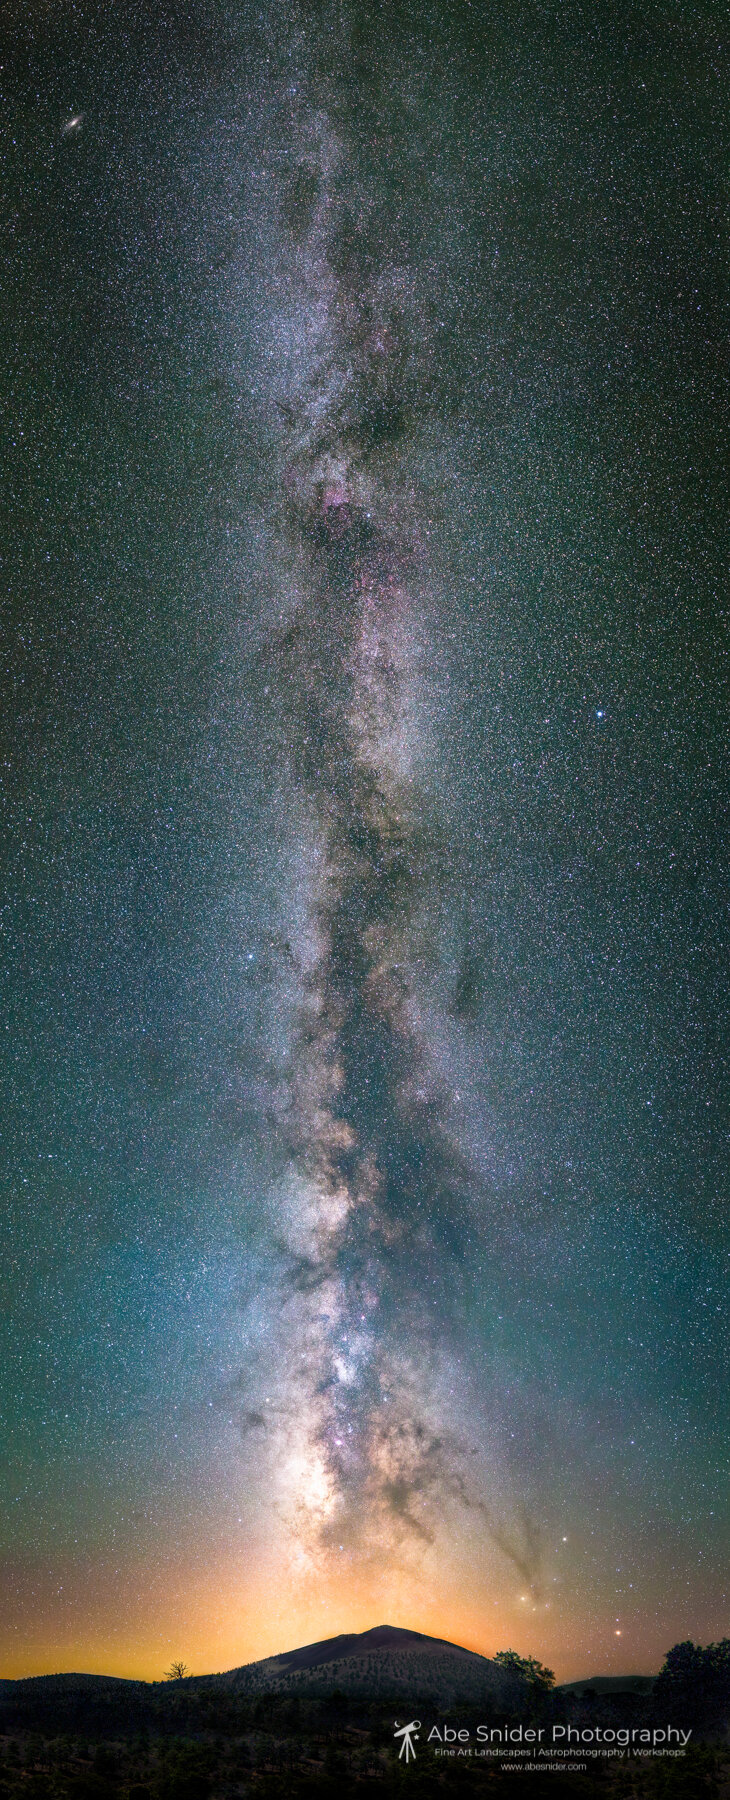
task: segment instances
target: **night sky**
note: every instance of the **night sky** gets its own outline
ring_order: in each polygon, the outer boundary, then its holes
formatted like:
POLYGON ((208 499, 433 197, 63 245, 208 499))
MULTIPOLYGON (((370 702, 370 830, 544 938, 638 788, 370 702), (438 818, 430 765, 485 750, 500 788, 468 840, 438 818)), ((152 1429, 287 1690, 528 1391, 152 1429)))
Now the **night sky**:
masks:
POLYGON ((182 6, 13 1, 2 31, 3 812, 2 1395, 10 1446, 2 1470, 3 1675, 78 1668, 159 1677, 174 1654, 201 1673, 386 1620, 492 1652, 510 1646, 570 1676, 656 1669, 672 1642, 727 1633, 727 831, 728 47, 726 10, 703 0, 609 5, 421 0, 188 0, 182 6))

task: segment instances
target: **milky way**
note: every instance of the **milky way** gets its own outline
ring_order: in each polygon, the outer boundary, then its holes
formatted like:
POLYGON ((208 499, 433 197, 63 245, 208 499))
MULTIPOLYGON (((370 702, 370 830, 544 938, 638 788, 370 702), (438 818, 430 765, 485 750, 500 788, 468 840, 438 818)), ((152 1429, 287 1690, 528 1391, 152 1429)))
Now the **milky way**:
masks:
POLYGON ((411 1540, 430 1542, 445 1496, 487 1508, 469 1492, 458 1435, 447 1419, 449 1380, 441 1347, 454 1277, 463 1261, 477 1182, 449 1126, 449 1093, 435 1062, 418 983, 418 913, 435 862, 445 854, 419 773, 418 659, 413 630, 429 569, 423 534, 423 504, 400 476, 399 455, 429 355, 428 308, 411 269, 394 264, 378 242, 377 221, 349 207, 351 147, 334 133, 324 111, 303 110, 293 124, 283 214, 291 235, 280 244, 287 302, 276 333, 297 348, 272 392, 287 428, 282 437, 282 519, 297 570, 297 604, 266 659, 268 682, 281 702, 286 753, 311 839, 313 867, 295 964, 301 991, 293 1022, 286 1134, 288 1148, 284 1380, 278 1428, 282 1501, 304 1559, 320 1548, 392 1555, 411 1540))

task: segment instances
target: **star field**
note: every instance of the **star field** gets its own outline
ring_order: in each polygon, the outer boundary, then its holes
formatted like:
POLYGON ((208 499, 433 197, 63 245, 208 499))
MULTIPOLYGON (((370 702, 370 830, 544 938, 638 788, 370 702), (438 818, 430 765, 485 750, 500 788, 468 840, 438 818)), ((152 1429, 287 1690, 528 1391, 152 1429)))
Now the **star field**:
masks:
POLYGON ((670 1643, 726 1631, 728 1018, 726 825, 727 43, 712 9, 623 6, 602 21, 589 8, 298 4, 271 9, 202 3, 179 11, 91 5, 11 13, 4 49, 7 297, 3 311, 3 970, 4 1395, 10 1450, 3 1469, 4 1675, 67 1667, 158 1675, 176 1653, 198 1672, 388 1618, 489 1653, 509 1643, 569 1676, 657 1668, 670 1643))

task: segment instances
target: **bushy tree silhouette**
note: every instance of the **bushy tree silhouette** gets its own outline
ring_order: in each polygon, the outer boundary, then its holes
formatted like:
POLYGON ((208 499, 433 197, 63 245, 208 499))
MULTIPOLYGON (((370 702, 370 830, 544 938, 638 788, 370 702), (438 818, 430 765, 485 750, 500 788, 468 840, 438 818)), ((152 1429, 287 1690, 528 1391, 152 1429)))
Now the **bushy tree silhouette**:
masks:
POLYGON ((548 1691, 555 1686, 555 1674, 534 1658, 524 1658, 512 1650, 497 1652, 493 1659, 498 1665, 517 1678, 544 1691, 548 1691))
POLYGON ((654 1706, 671 1712, 673 1719, 680 1723, 684 1721, 696 1729, 722 1730, 730 1718, 730 1638, 702 1647, 688 1640, 676 1644, 668 1653, 653 1689, 654 1706))

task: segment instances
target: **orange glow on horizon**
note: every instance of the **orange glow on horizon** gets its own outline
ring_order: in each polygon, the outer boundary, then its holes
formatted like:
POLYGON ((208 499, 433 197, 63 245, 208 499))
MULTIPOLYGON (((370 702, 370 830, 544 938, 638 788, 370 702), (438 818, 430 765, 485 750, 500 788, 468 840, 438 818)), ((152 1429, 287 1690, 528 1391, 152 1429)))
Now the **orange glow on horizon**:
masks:
POLYGON ((261 1558, 253 1569, 229 1558, 193 1567, 181 1556, 156 1567, 138 1560, 115 1572, 68 1564, 52 1573, 27 1569, 30 1592, 4 1627, 0 1671, 5 1678, 64 1672, 83 1672, 159 1681, 173 1659, 183 1658, 194 1675, 220 1672, 346 1632, 360 1632, 385 1623, 424 1632, 489 1657, 505 1647, 540 1658, 563 1680, 613 1673, 652 1673, 682 1632, 669 1624, 660 1636, 622 1627, 623 1637, 616 1636, 614 1617, 592 1618, 573 1604, 524 1606, 515 1583, 488 1592, 448 1570, 438 1588, 409 1571, 328 1573, 298 1581, 272 1568, 270 1558, 261 1558))

